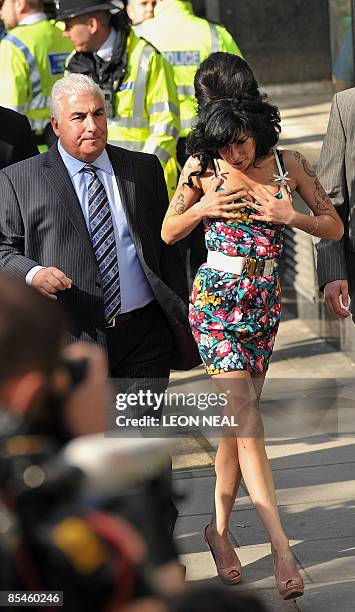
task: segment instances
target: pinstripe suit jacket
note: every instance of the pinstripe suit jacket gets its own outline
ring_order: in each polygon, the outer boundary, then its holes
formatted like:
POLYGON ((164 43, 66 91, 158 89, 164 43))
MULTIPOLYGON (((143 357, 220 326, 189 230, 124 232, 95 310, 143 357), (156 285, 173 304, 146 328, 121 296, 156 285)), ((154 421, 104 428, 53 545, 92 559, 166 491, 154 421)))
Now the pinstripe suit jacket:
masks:
POLYGON ((338 242, 321 239, 316 246, 318 254, 317 261, 319 284, 321 288, 327 283, 336 280, 346 279, 350 281, 350 292, 354 293, 353 284, 354 268, 350 269, 350 262, 355 261, 350 254, 355 253, 355 87, 334 95, 327 132, 322 148, 317 173, 321 182, 331 199, 344 224, 345 230, 343 238, 338 242))
MULTIPOLYGON (((55 266, 73 280, 72 288, 58 294, 58 298, 65 306, 73 323, 72 332, 76 339, 93 340, 105 347, 106 341, 102 288, 100 274, 80 205, 56 144, 48 152, 13 165, 0 172, 0 270, 23 279, 34 265, 55 266)), ((176 342, 176 350, 170 367, 188 369, 199 363, 196 347, 191 335, 187 318, 187 293, 177 248, 165 245, 160 238, 162 220, 168 204, 167 194, 161 166, 157 158, 152 155, 134 152, 107 145, 107 149, 115 174, 132 238, 145 274, 155 296, 162 307, 176 342)))

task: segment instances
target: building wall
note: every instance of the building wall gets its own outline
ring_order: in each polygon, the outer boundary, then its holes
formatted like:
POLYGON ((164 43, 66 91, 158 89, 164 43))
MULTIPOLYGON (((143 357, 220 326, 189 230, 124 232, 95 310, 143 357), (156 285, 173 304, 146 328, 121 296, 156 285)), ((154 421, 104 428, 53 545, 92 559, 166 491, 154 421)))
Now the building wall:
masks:
POLYGON ((195 10, 201 15, 218 21, 226 26, 235 38, 247 60, 251 65, 258 79, 265 84, 276 84, 317 81, 331 78, 331 62, 328 0, 218 0, 194 0, 195 10))

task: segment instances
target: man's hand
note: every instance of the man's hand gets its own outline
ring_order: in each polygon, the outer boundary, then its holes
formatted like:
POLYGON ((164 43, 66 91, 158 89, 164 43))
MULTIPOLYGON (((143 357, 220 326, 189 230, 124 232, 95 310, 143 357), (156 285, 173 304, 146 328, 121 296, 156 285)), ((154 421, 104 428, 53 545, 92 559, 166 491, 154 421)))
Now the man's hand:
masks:
POLYGON ((67 277, 64 273, 57 268, 53 267, 47 267, 38 271, 33 278, 32 282, 32 286, 49 299, 53 300, 57 300, 57 296, 55 294, 59 291, 63 291, 72 287, 72 280, 67 277))
POLYGON ((344 319, 352 315, 350 312, 341 307, 340 298, 342 298, 342 302, 345 307, 349 305, 348 280, 336 280, 326 284, 324 288, 324 299, 330 313, 330 314, 344 319))

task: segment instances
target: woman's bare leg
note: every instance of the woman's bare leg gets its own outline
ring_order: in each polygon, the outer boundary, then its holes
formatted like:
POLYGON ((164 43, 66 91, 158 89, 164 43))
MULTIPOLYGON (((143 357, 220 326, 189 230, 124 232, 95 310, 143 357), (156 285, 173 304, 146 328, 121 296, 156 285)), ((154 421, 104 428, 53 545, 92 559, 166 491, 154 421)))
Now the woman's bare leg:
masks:
POLYGON ((210 543, 213 547, 217 565, 220 567, 230 567, 235 564, 236 558, 233 548, 228 539, 228 528, 230 516, 241 479, 241 472, 239 467, 237 441, 234 437, 223 437, 220 441, 216 455, 215 462, 216 483, 215 488, 214 510, 210 524, 207 531, 207 536, 210 543))
MULTIPOLYGON (((303 581, 297 569, 292 552, 289 547, 289 541, 282 527, 278 510, 275 489, 271 466, 266 454, 264 436, 262 435, 254 437, 241 435, 237 439, 239 463, 242 475, 254 505, 269 535, 275 566, 275 576, 278 589, 283 598, 296 597, 303 593, 303 581)), ((254 381, 256 390, 260 381, 254 381)), ((260 393, 255 400, 258 402, 260 393)))
MULTIPOLYGON (((228 567, 232 566, 236 559, 234 551, 228 539, 228 530, 230 515, 233 509, 236 496, 240 484, 241 476, 238 454, 238 445, 235 435, 228 435, 220 439, 215 460, 216 483, 215 490, 214 509, 212 518, 207 533, 209 541, 213 544, 214 551, 217 562, 221 567, 228 567)), ((252 381, 255 389, 255 393, 259 398, 261 392, 264 379, 263 376, 252 381)), ((218 384, 222 392, 225 386, 218 384)))
POLYGON ((223 376, 224 383, 228 385, 231 409, 237 416, 240 425, 237 439, 238 459, 242 476, 254 505, 269 535, 272 545, 276 550, 288 547, 288 540, 282 528, 276 499, 275 488, 270 464, 266 452, 261 417, 259 410, 259 395, 254 390, 259 381, 255 381, 255 387, 249 372, 231 372, 223 376), (244 407, 240 409, 243 402, 244 407))
POLYGON ((282 566, 283 576, 294 575, 294 561, 289 549, 289 541, 282 528, 277 505, 274 483, 270 464, 265 451, 265 445, 258 405, 258 401, 262 386, 262 381, 256 379, 254 387, 249 372, 233 372, 215 378, 219 388, 229 392, 230 398, 229 414, 234 412, 242 423, 238 437, 226 437, 221 440, 216 458, 216 474, 217 478, 214 517, 208 530, 208 538, 213 547, 217 562, 223 567, 233 565, 235 554, 227 538, 228 524, 234 501, 235 492, 242 476, 254 505, 268 533, 272 547, 282 566))

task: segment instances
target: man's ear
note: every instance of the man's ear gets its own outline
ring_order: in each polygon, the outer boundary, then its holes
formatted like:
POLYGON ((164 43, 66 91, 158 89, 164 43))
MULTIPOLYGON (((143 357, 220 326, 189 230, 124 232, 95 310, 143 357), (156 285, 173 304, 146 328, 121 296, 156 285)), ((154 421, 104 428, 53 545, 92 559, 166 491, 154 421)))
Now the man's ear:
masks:
POLYGON ((28 12, 29 10, 29 8, 27 0, 16 0, 17 4, 17 7, 20 14, 24 14, 28 12))
POLYGON ((54 132, 57 137, 59 138, 60 134, 59 133, 59 124, 58 120, 54 117, 52 115, 51 120, 51 124, 54 132))
POLYGON ((2 391, 3 401, 9 409, 19 414, 24 414, 30 407, 35 397, 44 387, 46 380, 42 373, 37 371, 31 371, 8 382, 4 387, 2 391))
POLYGON ((132 5, 131 5, 130 1, 128 1, 126 6, 126 10, 128 17, 132 20, 134 18, 134 14, 132 5))
POLYGON ((100 26, 100 23, 98 19, 94 16, 89 16, 86 23, 89 29, 91 35, 96 34, 100 26))

